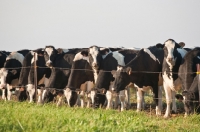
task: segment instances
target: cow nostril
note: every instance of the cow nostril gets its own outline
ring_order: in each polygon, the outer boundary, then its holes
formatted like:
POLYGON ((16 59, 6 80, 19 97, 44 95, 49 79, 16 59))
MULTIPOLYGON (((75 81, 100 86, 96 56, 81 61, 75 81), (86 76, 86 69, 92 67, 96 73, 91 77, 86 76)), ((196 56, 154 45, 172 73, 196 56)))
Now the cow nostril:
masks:
POLYGON ((174 58, 168 58, 168 60, 170 63, 173 59, 174 58))

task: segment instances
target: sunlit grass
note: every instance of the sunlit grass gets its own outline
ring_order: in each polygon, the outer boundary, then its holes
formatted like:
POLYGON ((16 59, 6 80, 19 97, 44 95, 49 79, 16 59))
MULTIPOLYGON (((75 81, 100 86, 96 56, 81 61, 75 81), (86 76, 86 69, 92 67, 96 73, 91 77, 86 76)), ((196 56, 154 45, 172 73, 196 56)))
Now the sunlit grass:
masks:
POLYGON ((39 131, 46 132, 57 131, 80 131, 82 132, 89 131, 93 132, 94 131, 100 132, 105 131, 112 132, 110 131, 121 132, 126 131, 130 132, 135 131, 198 131, 199 127, 200 115, 193 115, 186 118, 183 117, 183 114, 167 119, 162 118, 164 117, 158 117, 148 112, 142 112, 138 113, 133 109, 126 111, 120 112, 116 110, 95 109, 89 108, 72 108, 65 106, 60 107, 56 107, 55 104, 48 104, 42 105, 30 104, 26 102, 21 103, 12 101, 0 101, 0 116, 1 114, 0 123, 0 131, 24 131, 28 132, 39 131))

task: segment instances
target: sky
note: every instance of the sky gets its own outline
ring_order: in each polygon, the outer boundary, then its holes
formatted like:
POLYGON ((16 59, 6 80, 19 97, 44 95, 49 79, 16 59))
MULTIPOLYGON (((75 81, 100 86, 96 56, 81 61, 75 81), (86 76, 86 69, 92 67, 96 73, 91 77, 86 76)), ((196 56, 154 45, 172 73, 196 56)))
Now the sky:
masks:
POLYGON ((47 45, 52 45, 56 48, 86 48, 95 45, 103 47, 121 47, 130 48, 134 47, 139 48, 145 48, 161 43, 163 44, 169 38, 173 39, 177 42, 185 42, 186 46, 184 47, 192 48, 196 46, 200 46, 200 0, 0 0, 0 50, 15 51, 25 49, 32 49, 43 48, 47 45))

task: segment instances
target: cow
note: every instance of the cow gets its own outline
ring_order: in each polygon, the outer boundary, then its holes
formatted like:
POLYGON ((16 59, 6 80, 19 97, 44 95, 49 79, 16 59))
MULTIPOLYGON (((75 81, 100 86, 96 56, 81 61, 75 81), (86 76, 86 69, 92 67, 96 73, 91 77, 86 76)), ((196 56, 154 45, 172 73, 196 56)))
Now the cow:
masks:
POLYGON ((28 91, 29 99, 29 101, 30 103, 34 101, 35 89, 36 91, 35 85, 35 79, 37 79, 36 84, 37 85, 41 87, 37 87, 38 95, 38 103, 42 103, 43 102, 42 97, 42 90, 41 86, 43 86, 47 85, 48 81, 49 76, 50 78, 51 73, 50 68, 49 68, 45 65, 44 54, 44 49, 42 48, 38 48, 40 49, 32 50, 25 56, 25 57, 23 61, 22 70, 21 70, 18 84, 19 88, 16 89, 17 95, 19 101, 23 101, 26 100, 25 96, 28 91), (37 76, 34 75, 35 71, 37 76), (35 66, 36 63, 36 68, 35 66))
POLYGON ((7 98, 4 99, 10 100, 11 98, 11 90, 18 85, 18 81, 22 65, 24 57, 30 50, 26 49, 25 50, 21 50, 12 52, 6 57, 6 62, 4 64, 3 69, 2 67, 0 72, 1 76, 1 87, 7 87, 7 98))
MULTIPOLYGON (((101 66, 102 56, 102 55, 100 52, 101 47, 94 45, 90 47, 89 46, 88 51, 85 51, 77 53, 73 61, 74 61, 72 65, 71 73, 69 78, 67 87, 65 91, 65 95, 68 101, 69 102, 70 102, 71 94, 71 90, 80 90, 81 103, 81 107, 84 107, 84 99, 85 93, 87 93, 87 97, 86 95, 87 101, 87 107, 90 107, 90 103, 94 104, 94 90, 93 88, 98 76, 99 70, 101 66)), ((115 51, 120 49, 122 48, 111 48, 110 47, 111 51, 115 51)))
POLYGON ((171 113, 170 109, 171 101, 172 103, 172 112, 177 112, 177 109, 175 99, 175 95, 176 91, 181 90, 181 83, 177 73, 182 62, 183 58, 187 52, 184 48, 175 41, 173 39, 169 39, 165 41, 164 44, 159 44, 155 45, 159 48, 162 48, 164 52, 164 57, 163 62, 162 69, 163 85, 166 97, 166 101, 167 107, 165 113, 164 118, 168 118, 169 117, 171 113))
MULTIPOLYGON (((97 89, 95 96, 95 107, 99 107, 99 105, 104 105, 105 100, 107 101, 107 105, 106 109, 108 109, 112 108, 113 105, 112 100, 113 100, 115 96, 115 101, 116 102, 114 107, 116 108, 118 101, 118 96, 117 98, 112 92, 112 87, 114 79, 114 78, 111 72, 116 71, 118 65, 125 66, 125 64, 126 64, 136 56, 138 52, 138 50, 123 49, 116 51, 113 52, 108 49, 109 48, 105 48, 101 50, 101 52, 103 59, 97 80, 95 85, 95 89, 97 89), (104 94, 106 95, 103 95, 104 94)), ((121 104, 121 110, 123 111, 125 107, 125 98, 123 98, 128 96, 129 95, 125 95, 125 91, 120 91, 119 100, 120 98, 121 104)))
POLYGON ((113 89, 118 93, 122 90, 124 90, 126 86, 130 84, 131 83, 137 86, 138 88, 138 98, 138 103, 141 104, 142 99, 141 90, 145 90, 148 87, 152 89, 153 93, 153 97, 156 104, 156 113, 157 115, 161 115, 162 101, 161 99, 162 95, 162 89, 158 86, 162 86, 162 78, 159 78, 162 67, 163 57, 164 55, 163 50, 158 49, 156 46, 151 46, 148 48, 144 48, 140 50, 137 54, 137 56, 124 66, 122 65, 117 67, 117 71, 113 72, 112 73, 115 79, 113 83, 113 89))
MULTIPOLYGON (((57 106, 61 105, 61 102, 64 88, 66 88, 68 81, 69 76, 71 71, 71 68, 73 61, 74 58, 77 53, 85 50, 89 50, 86 48, 78 48, 63 50, 64 52, 61 53, 56 50, 54 46, 46 46, 44 50, 44 59, 45 57, 46 66, 50 67, 51 71, 51 75, 49 79, 49 83, 45 86, 46 88, 44 91, 44 99, 47 101, 45 102, 53 101, 51 100, 46 100, 48 98, 53 96, 54 98, 57 94, 59 96, 58 103, 57 101, 57 106)), ((72 105, 74 105, 76 99, 73 99, 71 102, 72 105)), ((74 92, 73 90, 73 94, 76 94, 75 90, 74 92)), ((75 98, 77 97, 76 95, 75 98)))
POLYGON ((181 82, 182 86, 182 97, 181 95, 177 96, 176 94, 176 98, 180 99, 180 98, 185 100, 183 100, 185 111, 185 116, 186 116, 195 112, 194 111, 200 112, 199 105, 199 100, 200 88, 199 90, 200 83, 200 79, 199 75, 200 69, 199 64, 200 66, 200 47, 197 47, 187 52, 183 59, 178 72, 178 76, 181 82))
MULTIPOLYGON (((6 57, 11 53, 8 51, 0 51, 0 69, 3 67, 6 60, 6 57)), ((5 92, 5 87, 2 87, 0 82, 0 89, 2 89, 2 99, 5 99, 6 94, 5 96, 6 92, 5 94, 6 90, 5 92)))

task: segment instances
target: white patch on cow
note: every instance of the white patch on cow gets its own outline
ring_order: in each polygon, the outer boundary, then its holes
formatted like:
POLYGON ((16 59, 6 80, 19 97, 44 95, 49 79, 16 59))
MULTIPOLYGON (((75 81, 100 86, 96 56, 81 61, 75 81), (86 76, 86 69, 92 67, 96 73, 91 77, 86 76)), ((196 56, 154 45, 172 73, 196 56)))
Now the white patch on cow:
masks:
POLYGON ((61 50, 65 53, 69 52, 69 49, 63 49, 61 50))
POLYGON ((172 76, 172 72, 170 72, 170 76, 168 78, 167 72, 166 74, 166 70, 163 75, 163 79, 166 84, 171 88, 171 90, 175 91, 174 81, 173 80, 172 76))
POLYGON ((124 56, 117 51, 113 52, 113 57, 117 60, 118 64, 118 65, 125 66, 124 57, 124 56))
POLYGON ((132 47, 130 48, 123 48, 126 49, 137 50, 141 50, 141 48, 132 47))
POLYGON ((198 59, 200 59, 200 56, 197 56, 198 59))
POLYGON ((156 58, 154 54, 152 54, 150 50, 146 48, 144 48, 144 52, 145 52, 150 55, 151 58, 155 61, 157 60, 160 64, 160 61, 156 58))
POLYGON ((166 42, 165 43, 165 47, 166 47, 168 51, 168 55, 167 58, 173 58, 173 53, 175 45, 175 43, 173 41, 169 40, 166 42))
POLYGON ((122 71, 123 67, 119 66, 117 66, 117 71, 122 71))
POLYGON ((33 102, 33 98, 35 91, 34 85, 32 84, 28 84, 27 87, 27 91, 29 94, 30 99, 29 103, 32 103, 33 102))
POLYGON ((181 54, 182 58, 184 57, 187 52, 186 50, 181 48, 177 48, 177 51, 181 54))
POLYGON ((42 102, 44 102, 45 95, 47 91, 45 88, 42 93, 42 102))
POLYGON ((8 73, 8 70, 4 69, 6 68, 1 68, 0 73, 0 81, 1 83, 0 88, 4 88, 6 85, 6 77, 8 73))
POLYGON ((92 57, 94 62, 92 63, 97 63, 97 62, 96 58, 99 52, 98 48, 96 47, 93 47, 89 48, 89 53, 92 57))
POLYGON ((80 51, 79 53, 76 54, 73 61, 74 61, 74 62, 82 59, 88 61, 89 64, 89 59, 87 55, 87 57, 82 55, 80 51))
POLYGON ((21 54, 17 52, 13 52, 8 55, 10 56, 7 56, 6 60, 14 59, 18 60, 21 64, 23 64, 24 56, 21 54))
POLYGON ((45 50, 47 53, 49 57, 49 61, 48 59, 47 63, 51 63, 50 57, 53 51, 53 48, 51 47, 47 48, 45 50))
POLYGON ((68 105, 70 106, 70 100, 72 96, 72 92, 71 89, 67 88, 66 89, 65 91, 64 89, 64 94, 67 100, 68 105))
POLYGON ((7 99, 10 100, 11 100, 11 94, 12 96, 11 88, 12 90, 12 85, 7 84, 7 99))
POLYGON ((38 60, 38 54, 36 52, 30 51, 32 55, 33 56, 31 60, 31 64, 32 64, 36 61, 38 60), (34 56, 35 54, 35 58, 34 56))
POLYGON ((108 109, 112 108, 113 103, 112 100, 113 97, 111 91, 107 91, 106 94, 107 101, 107 105, 106 109, 108 109))

